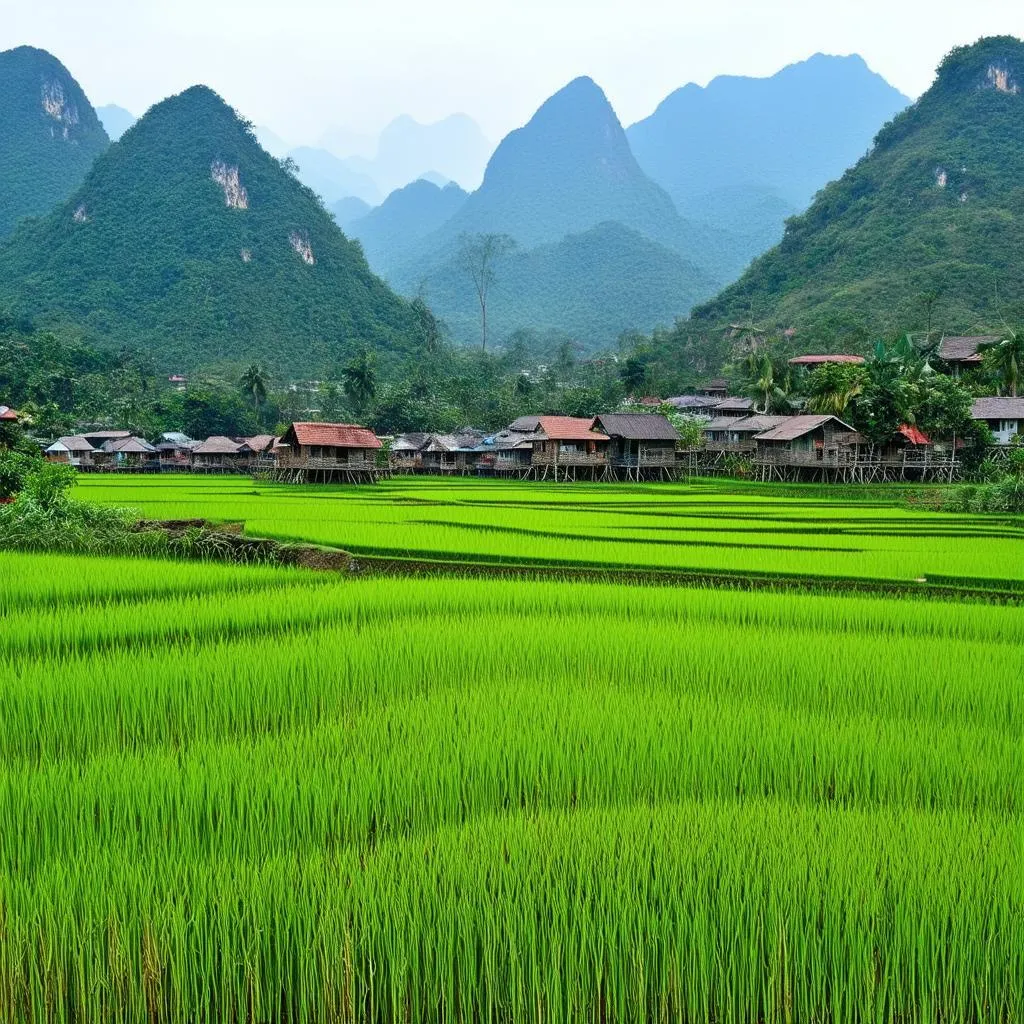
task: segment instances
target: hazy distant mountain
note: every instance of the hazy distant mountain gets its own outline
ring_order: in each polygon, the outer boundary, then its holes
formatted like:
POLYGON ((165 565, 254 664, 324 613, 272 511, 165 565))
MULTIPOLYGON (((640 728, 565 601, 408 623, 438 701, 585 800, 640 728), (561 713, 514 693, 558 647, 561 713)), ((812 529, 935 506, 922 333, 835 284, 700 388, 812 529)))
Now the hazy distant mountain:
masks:
POLYGON ((0 250, 0 302, 45 323, 60 320, 76 324, 99 341, 147 349, 161 366, 183 370, 223 360, 264 360, 277 372, 309 374, 346 358, 361 344, 373 346, 382 358, 412 351, 420 339, 420 321, 415 310, 372 274, 357 245, 347 239, 314 197, 260 147, 244 123, 211 89, 197 86, 154 106, 121 141, 100 157, 76 193, 47 217, 24 224, 0 250))
POLYGON ((326 150, 309 147, 299 147, 287 153, 299 167, 298 178, 324 199, 328 205, 351 196, 359 197, 372 206, 379 203, 383 194, 375 181, 367 174, 354 168, 349 161, 341 160, 326 150))
POLYGON ((259 144, 271 155, 278 159, 285 158, 292 147, 280 136, 271 129, 265 126, 255 126, 254 131, 259 144))
POLYGON ((378 143, 378 136, 373 134, 354 131, 344 126, 333 126, 322 134, 316 144, 316 148, 326 149, 340 159, 346 159, 353 156, 363 157, 369 159, 375 155, 378 143))
POLYGON ((0 53, 0 239, 10 233, 21 218, 43 214, 62 201, 80 185, 95 158, 107 148, 109 140, 91 104, 75 79, 55 57, 43 50, 21 47, 0 53))
POLYGON ((137 119, 131 112, 120 106, 113 104, 109 104, 97 108, 96 112, 107 134, 112 141, 118 140, 128 129, 134 125, 137 119))
POLYGON ((544 103, 525 127, 512 132, 502 141, 488 164, 482 184, 432 241, 437 249, 463 232, 501 232, 512 236, 523 248, 558 241, 568 234, 584 232, 603 222, 614 221, 688 257, 719 270, 712 233, 693 228, 682 220, 666 192, 647 177, 636 162, 621 126, 602 90, 589 78, 576 79, 544 103))
MULTIPOLYGON (((660 324, 669 325, 716 288, 715 282, 677 253, 618 223, 606 223, 537 248, 512 254, 498 265, 487 311, 493 339, 498 342, 520 327, 571 335, 589 351, 613 343, 622 332, 631 329, 648 331, 660 324)), ((454 258, 432 268, 415 286, 422 289, 433 310, 445 320, 457 342, 475 345, 479 339, 479 309, 471 281, 454 258)))
POLYGON ((639 165, 672 196, 682 215, 746 237, 748 259, 781 239, 784 218, 805 208, 816 192, 864 155, 878 129, 911 102, 870 69, 859 56, 840 57, 818 54, 805 61, 787 67, 770 78, 717 77, 705 89, 691 83, 668 96, 651 116, 629 128, 627 134, 639 165))
POLYGON ((869 155, 819 194, 806 213, 791 222, 781 243, 754 263, 741 279, 694 314, 698 331, 739 319, 797 329, 820 344, 839 337, 844 345, 868 345, 883 334, 937 326, 951 332, 973 331, 1024 317, 1024 61, 1024 41, 998 36, 955 50, 941 64, 934 85, 913 105, 879 133, 869 155))
POLYGON ((442 188, 422 178, 400 189, 395 191, 379 206, 360 219, 350 223, 347 233, 361 242, 370 265, 379 273, 386 275, 411 247, 437 229, 456 213, 467 199, 467 193, 453 182, 442 188))
POLYGON ((358 197, 350 196, 332 203, 329 208, 332 215, 342 229, 348 234, 349 225, 367 215, 374 207, 358 197))

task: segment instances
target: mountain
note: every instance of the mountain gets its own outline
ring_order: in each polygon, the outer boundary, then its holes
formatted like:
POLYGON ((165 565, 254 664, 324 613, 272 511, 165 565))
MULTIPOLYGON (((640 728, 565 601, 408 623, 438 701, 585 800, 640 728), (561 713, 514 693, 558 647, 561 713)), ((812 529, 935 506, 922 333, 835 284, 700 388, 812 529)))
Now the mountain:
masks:
POLYGON ((422 124, 404 114, 385 127, 379 138, 376 156, 365 164, 354 164, 365 169, 384 191, 390 192, 432 171, 471 189, 478 187, 493 148, 473 119, 464 114, 455 114, 434 123, 422 124))
POLYGON ((68 197, 80 185, 95 158, 107 148, 109 141, 96 113, 79 84, 56 58, 44 51, 26 46, 0 53, 0 239, 10 234, 21 218, 41 215, 68 197))
POLYGON ((79 191, 47 217, 25 224, 0 250, 0 306, 6 299, 16 314, 77 325, 95 340, 147 350, 163 368, 185 371, 220 361, 265 360, 272 370, 306 375, 346 357, 360 345, 374 346, 385 361, 414 351, 420 340, 419 314, 371 273, 357 244, 349 241, 314 196, 260 147, 247 125, 211 89, 194 87, 153 107, 122 140, 98 158, 79 191))
POLYGON ((634 158, 625 134, 603 91, 590 78, 578 78, 547 100, 525 126, 509 134, 498 147, 487 166, 481 187, 472 194, 435 241, 451 240, 461 233, 495 232, 509 234, 524 248, 554 242, 571 233, 581 233, 605 221, 614 221, 682 254, 707 252, 711 233, 695 231, 682 220, 668 195, 645 175, 634 158))
POLYGON ((682 216, 699 220, 743 238, 745 261, 781 240, 785 218, 806 208, 819 188, 838 177, 865 153, 878 130, 911 101, 871 70, 859 56, 838 57, 818 54, 766 78, 724 76, 713 79, 705 89, 692 83, 669 94, 652 115, 628 128, 627 135, 640 167, 672 196, 682 216))
POLYGON ((453 182, 442 188, 424 179, 420 179, 392 193, 380 206, 348 224, 347 233, 361 242, 369 262, 376 272, 386 275, 400 259, 402 253, 440 227, 453 216, 466 201, 468 194, 453 182))
POLYGON ((376 182, 367 174, 360 170, 354 169, 350 162, 342 160, 325 150, 312 147, 298 147, 287 154, 298 166, 298 176, 301 181, 319 195, 328 205, 350 196, 355 196, 374 206, 381 201, 382 194, 376 182))
POLYGON ((799 336, 822 342, 845 338, 863 344, 882 333, 934 326, 955 333, 1001 322, 1003 316, 1024 316, 1024 77, 1024 42, 1004 35, 953 50, 940 65, 934 84, 917 102, 880 131, 868 155, 820 193, 805 214, 790 221, 781 243, 755 262, 742 278, 693 314, 697 328, 741 319, 801 329, 799 336))
POLYGON ((329 206, 331 214, 342 229, 347 233, 350 225, 354 222, 364 217, 374 209, 371 205, 358 197, 350 196, 335 202, 329 206))
MULTIPOLYGON (((658 325, 670 325, 696 302, 715 292, 715 282, 675 252, 620 224, 607 221, 579 234, 571 234, 556 242, 512 253, 497 265, 488 305, 488 318, 494 340, 499 342, 521 327, 573 337, 590 352, 613 343, 623 331, 634 329, 648 332, 658 325)), ((465 344, 479 343, 479 306, 470 280, 453 256, 432 267, 419 281, 408 284, 423 289, 433 311, 445 321, 456 341, 465 344)))
POLYGON ((443 186, 452 180, 470 189, 478 187, 492 148, 476 121, 464 114, 454 114, 434 123, 424 124, 407 115, 400 116, 387 125, 376 138, 337 127, 324 134, 319 145, 341 160, 353 171, 373 179, 381 193, 388 194, 424 176, 443 186))
POLYGON ((116 141, 130 128, 134 125, 137 119, 131 112, 115 104, 109 104, 97 108, 96 112, 105 130, 111 141, 116 141))

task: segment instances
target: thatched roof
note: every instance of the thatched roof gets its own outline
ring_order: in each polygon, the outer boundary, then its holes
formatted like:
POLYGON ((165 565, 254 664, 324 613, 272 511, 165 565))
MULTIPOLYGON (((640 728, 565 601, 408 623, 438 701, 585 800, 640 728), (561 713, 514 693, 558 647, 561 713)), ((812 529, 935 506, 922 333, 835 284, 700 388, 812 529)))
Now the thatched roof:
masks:
POLYGON ((213 436, 204 441, 193 449, 193 454, 200 455, 229 455, 248 454, 251 450, 245 442, 238 442, 224 436, 213 436))

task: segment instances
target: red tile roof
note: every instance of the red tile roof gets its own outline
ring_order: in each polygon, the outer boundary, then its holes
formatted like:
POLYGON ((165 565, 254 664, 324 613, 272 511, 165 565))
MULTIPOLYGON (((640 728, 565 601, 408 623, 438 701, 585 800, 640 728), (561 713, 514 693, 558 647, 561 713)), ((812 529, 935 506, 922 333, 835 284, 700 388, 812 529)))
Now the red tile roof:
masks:
POLYGON ((298 444, 302 446, 321 446, 355 448, 378 449, 382 447, 382 443, 371 429, 357 425, 307 422, 294 422, 289 430, 294 432, 298 444))
POLYGON ((586 441, 609 441, 608 435, 591 430, 594 419, 557 416, 540 416, 538 430, 550 440, 586 441))
POLYGON ((0 405, 0 421, 16 421, 18 417, 17 411, 5 405, 0 405))
POLYGON ((926 445, 931 443, 929 438, 915 426, 904 424, 899 427, 899 433, 911 443, 917 445, 926 445))
POLYGON ((858 355, 836 354, 824 354, 822 355, 805 355, 793 357, 787 361, 792 365, 813 365, 829 363, 846 364, 863 364, 865 361, 864 357, 858 355))

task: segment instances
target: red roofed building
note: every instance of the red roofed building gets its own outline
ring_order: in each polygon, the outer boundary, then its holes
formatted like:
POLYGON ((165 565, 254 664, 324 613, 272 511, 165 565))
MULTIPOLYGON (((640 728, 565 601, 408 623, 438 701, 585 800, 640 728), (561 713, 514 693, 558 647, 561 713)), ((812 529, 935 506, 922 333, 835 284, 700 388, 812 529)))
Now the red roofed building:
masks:
POLYGON ((597 479, 608 475, 608 453, 609 437, 594 428, 594 419, 557 416, 540 416, 535 434, 531 464, 531 476, 538 479, 552 478, 556 480, 576 479, 581 476, 597 479))
POLYGON ((0 405, 0 421, 7 422, 16 422, 18 419, 18 413, 13 409, 5 405, 0 405))
POLYGON ((376 456, 383 444, 372 430, 359 425, 309 422, 293 422, 273 449, 277 468, 276 477, 293 482, 375 482, 380 472, 376 465, 376 456))

